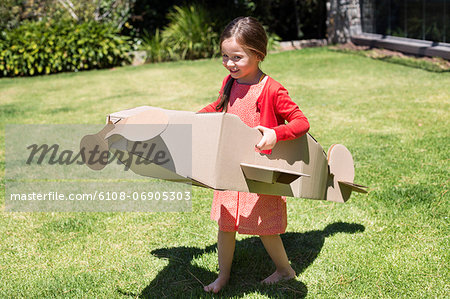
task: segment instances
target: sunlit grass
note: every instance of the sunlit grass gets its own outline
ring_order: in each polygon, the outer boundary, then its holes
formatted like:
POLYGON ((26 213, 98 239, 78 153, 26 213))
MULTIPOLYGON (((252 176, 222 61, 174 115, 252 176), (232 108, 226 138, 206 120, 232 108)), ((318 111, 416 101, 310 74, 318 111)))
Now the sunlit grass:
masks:
MULTIPOLYGON (((263 70, 283 84, 309 119, 313 136, 327 149, 332 143, 343 143, 352 152, 356 168, 356 182, 370 186, 369 195, 356 194, 345 204, 288 198, 288 231, 283 237, 288 255, 297 274, 296 280, 273 286, 261 286, 258 282, 275 269, 257 237, 239 235, 230 283, 221 295, 239 297, 375 298, 449 297, 449 196, 448 192, 450 135, 448 113, 450 106, 450 74, 432 72, 354 55, 333 52, 323 48, 270 54, 262 65, 263 70)), ((0 213, 0 293, 2 297, 135 297, 140 295, 152 297, 205 297, 201 286, 213 280, 218 270, 216 242, 217 225, 209 219, 212 191, 194 187, 193 213, 0 213)), ((1 189, 4 190, 5 153, 4 126, 9 123, 48 124, 65 123, 102 124, 109 113, 146 104, 169 109, 196 111, 216 98, 225 72, 219 60, 196 61, 156 64, 96 71, 28 78, 0 79, 0 157, 1 189)), ((4 192, 0 192, 0 201, 4 206, 4 192)))

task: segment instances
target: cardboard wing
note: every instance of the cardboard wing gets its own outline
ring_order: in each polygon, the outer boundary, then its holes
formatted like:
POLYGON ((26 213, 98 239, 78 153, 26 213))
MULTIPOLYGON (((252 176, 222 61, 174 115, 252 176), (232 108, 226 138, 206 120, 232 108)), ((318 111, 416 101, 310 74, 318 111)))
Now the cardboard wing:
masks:
MULTIPOLYGON (((330 162, 319 143, 308 134, 294 140, 278 142, 270 155, 260 153, 255 147, 262 135, 257 129, 248 127, 235 115, 224 113, 198 113, 183 111, 166 110, 147 106, 143 106, 110 114, 107 118, 107 126, 97 134, 85 136, 80 146, 89 149, 100 143, 102 147, 113 153, 135 173, 145 176, 186 183, 218 190, 230 190, 344 202, 348 199, 352 190, 360 192, 366 187, 353 184, 354 170, 351 155, 345 147, 340 145, 334 148, 333 156, 334 160, 330 162), (344 158, 344 167, 330 167, 329 163, 335 164, 344 158), (333 168, 340 169, 333 173, 333 168), (345 180, 340 179, 343 173, 345 180)), ((103 165, 87 165, 98 171, 103 165)))

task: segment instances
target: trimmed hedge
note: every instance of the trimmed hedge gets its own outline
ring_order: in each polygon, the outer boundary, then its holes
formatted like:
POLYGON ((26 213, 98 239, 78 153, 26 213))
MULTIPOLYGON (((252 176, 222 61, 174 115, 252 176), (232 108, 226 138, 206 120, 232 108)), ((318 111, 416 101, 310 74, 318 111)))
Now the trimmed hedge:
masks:
POLYGON ((21 26, 10 31, 2 31, 0 38, 0 76, 19 76, 45 74, 68 71, 107 68, 128 63, 131 59, 128 54, 132 49, 129 37, 120 36, 112 25, 90 21, 79 24, 69 21, 60 21, 56 23, 41 22, 24 22, 21 26))

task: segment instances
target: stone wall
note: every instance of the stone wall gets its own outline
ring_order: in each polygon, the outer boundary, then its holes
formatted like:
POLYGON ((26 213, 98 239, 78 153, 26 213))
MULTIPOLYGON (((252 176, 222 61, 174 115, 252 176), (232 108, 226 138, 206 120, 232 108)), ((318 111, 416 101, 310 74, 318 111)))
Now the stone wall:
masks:
POLYGON ((326 2, 327 8, 327 33, 328 43, 345 43, 350 40, 350 35, 359 34, 362 32, 361 19, 361 9, 360 2, 367 2, 364 0, 330 0, 326 2))

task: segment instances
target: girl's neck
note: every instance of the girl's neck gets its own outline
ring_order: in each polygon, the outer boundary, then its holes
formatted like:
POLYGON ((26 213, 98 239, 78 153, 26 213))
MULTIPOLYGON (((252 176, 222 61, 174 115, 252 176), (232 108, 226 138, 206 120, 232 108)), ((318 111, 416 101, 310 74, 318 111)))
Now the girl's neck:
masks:
POLYGON ((263 77, 264 73, 258 68, 254 74, 242 80, 243 79, 237 79, 237 82, 240 84, 249 85, 258 84, 261 80, 263 77))

